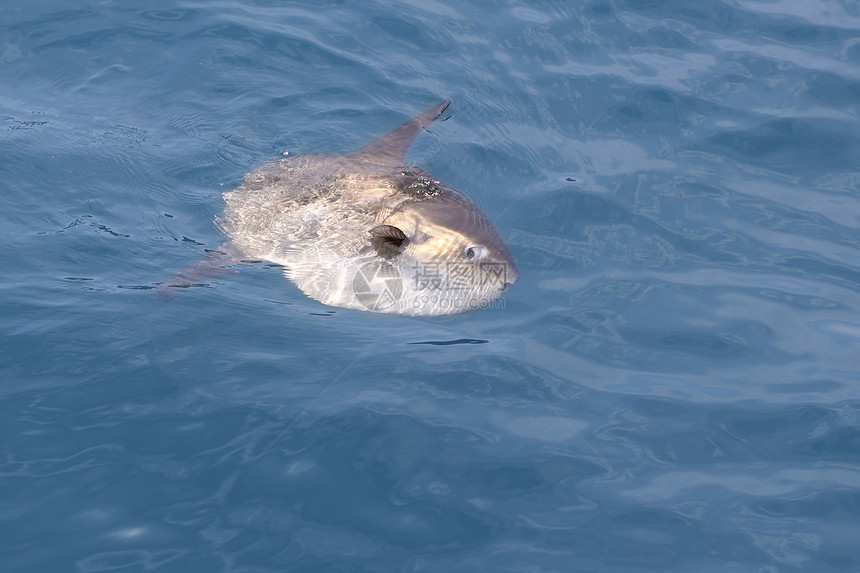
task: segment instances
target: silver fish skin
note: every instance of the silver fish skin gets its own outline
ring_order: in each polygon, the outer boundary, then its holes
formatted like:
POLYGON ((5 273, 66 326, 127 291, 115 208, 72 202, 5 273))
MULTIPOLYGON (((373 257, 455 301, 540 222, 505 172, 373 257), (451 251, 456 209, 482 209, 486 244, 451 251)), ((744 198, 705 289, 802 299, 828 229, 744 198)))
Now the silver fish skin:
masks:
MULTIPOLYGON (((219 251, 226 257, 213 262, 224 270, 237 259, 265 260, 283 266, 285 276, 307 295, 329 306, 417 316, 447 315, 489 306, 516 281, 520 273, 511 253, 493 225, 474 203, 418 166, 405 164, 402 158, 416 136, 448 107, 447 99, 378 140, 350 154, 288 157, 266 164, 248 173, 239 187, 224 194, 224 216, 215 220, 229 240, 219 251)), ((179 276, 190 280, 194 271, 179 276)))

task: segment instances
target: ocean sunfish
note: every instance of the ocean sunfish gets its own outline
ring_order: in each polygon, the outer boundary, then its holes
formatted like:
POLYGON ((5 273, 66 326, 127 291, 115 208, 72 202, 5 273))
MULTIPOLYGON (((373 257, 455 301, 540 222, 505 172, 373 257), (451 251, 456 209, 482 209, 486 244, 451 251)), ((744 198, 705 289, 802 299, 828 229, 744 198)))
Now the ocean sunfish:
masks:
POLYGON ((244 260, 264 260, 283 266, 284 275, 307 295, 327 305, 380 312, 425 316, 452 314, 490 306, 519 276, 518 267, 496 229, 474 203, 439 181, 422 168, 404 163, 404 155, 417 135, 441 114, 451 101, 445 100, 374 142, 346 155, 324 154, 288 157, 266 164, 248 173, 239 187, 223 195, 226 204, 223 216, 215 221, 229 240, 218 250, 158 287, 163 296, 204 279, 235 271, 228 267, 244 260))

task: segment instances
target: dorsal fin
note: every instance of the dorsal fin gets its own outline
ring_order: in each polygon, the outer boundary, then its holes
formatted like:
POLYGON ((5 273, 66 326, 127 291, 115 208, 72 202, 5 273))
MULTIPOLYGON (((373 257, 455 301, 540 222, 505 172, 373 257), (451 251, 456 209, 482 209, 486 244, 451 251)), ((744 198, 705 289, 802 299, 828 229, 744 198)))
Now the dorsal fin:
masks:
POLYGON ((365 159, 384 164, 395 164, 402 163, 406 152, 417 135, 436 119, 449 104, 450 100, 446 99, 422 114, 408 121, 388 134, 348 155, 358 159, 365 159))

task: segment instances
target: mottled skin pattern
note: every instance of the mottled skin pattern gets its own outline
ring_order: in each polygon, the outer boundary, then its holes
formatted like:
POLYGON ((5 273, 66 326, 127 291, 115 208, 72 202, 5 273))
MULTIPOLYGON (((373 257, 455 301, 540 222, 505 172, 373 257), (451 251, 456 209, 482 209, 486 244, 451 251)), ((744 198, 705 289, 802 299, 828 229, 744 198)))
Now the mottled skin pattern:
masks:
MULTIPOLYGON (((223 195, 227 206, 218 224, 230 241, 222 248, 229 260, 214 261, 219 268, 238 258, 264 260, 283 265, 285 275, 308 295, 328 305, 411 315, 450 314, 486 306, 515 281, 519 272, 510 253, 491 223, 472 202, 435 179, 422 168, 403 164, 403 155, 416 135, 448 106, 446 100, 377 141, 349 155, 313 155, 283 159, 267 164, 247 174, 239 187, 223 195)), ((192 281, 198 276, 208 278, 203 264, 178 276, 179 283, 192 281)))

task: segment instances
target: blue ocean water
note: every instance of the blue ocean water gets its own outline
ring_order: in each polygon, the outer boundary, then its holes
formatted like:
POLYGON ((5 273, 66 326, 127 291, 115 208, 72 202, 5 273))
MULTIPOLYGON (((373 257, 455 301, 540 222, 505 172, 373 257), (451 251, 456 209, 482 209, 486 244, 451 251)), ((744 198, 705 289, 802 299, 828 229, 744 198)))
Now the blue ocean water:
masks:
POLYGON ((5 2, 0 19, 0 570, 9 572, 520 571, 859 571, 860 560, 860 6, 853 0, 690 0, 306 2, 35 2, 5 2), (151 288, 223 241, 212 220, 244 173, 284 153, 348 152, 374 139, 446 96, 454 101, 444 117, 418 139, 407 157, 477 201, 509 243, 523 275, 498 308, 428 320, 329 308, 304 296, 272 266, 255 264, 163 303, 151 288))

